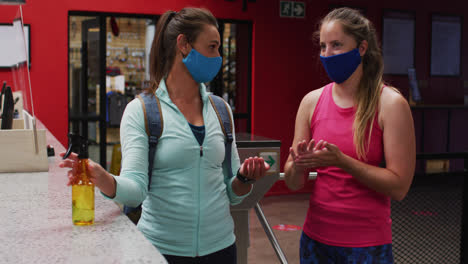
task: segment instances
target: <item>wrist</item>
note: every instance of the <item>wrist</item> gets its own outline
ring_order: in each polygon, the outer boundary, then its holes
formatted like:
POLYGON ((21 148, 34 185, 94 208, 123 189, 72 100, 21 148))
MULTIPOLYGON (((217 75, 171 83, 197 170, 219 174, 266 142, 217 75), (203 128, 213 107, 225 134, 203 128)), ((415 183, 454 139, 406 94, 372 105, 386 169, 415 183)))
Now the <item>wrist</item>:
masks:
POLYGON ((341 153, 341 154, 338 159, 338 163, 336 167, 337 167, 349 173, 349 172, 351 169, 351 159, 353 159, 345 154, 341 153))
POLYGON ((299 166, 295 164, 297 163, 293 162, 293 170, 297 176, 297 174, 301 175, 306 171, 306 167, 302 166, 299 166))
POLYGON ((102 186, 98 186, 96 185, 101 191, 102 192, 108 196, 108 197, 113 198, 116 196, 116 192, 117 184, 115 179, 113 175, 109 173, 106 172, 105 176, 107 179, 107 180, 102 182, 102 186))
POLYGON ((234 179, 234 180, 232 183, 232 189, 234 193, 238 196, 243 196, 247 194, 252 190, 253 186, 253 184, 246 184, 242 182, 238 179, 234 179))
POLYGON ((236 174, 236 177, 241 183, 246 184, 252 184, 257 180, 249 178, 248 178, 244 176, 240 173, 240 169, 239 168, 236 174))

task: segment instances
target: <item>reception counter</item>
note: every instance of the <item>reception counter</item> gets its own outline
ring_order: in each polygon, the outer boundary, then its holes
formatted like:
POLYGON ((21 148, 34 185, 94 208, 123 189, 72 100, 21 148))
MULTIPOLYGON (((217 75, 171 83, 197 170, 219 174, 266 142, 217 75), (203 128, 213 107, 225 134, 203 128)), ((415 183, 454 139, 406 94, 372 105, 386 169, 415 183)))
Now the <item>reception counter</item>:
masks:
MULTIPOLYGON (((117 204, 104 198, 96 187, 95 204, 95 224, 91 226, 73 226, 71 216, 71 187, 67 186, 67 169, 57 167, 60 160, 59 153, 65 150, 53 135, 47 131, 47 143, 53 146, 55 150, 55 156, 49 158, 49 171, 32 173, 0 173, 0 263, 163 263, 167 263, 157 249, 152 245, 126 216, 122 214, 117 204)), ((40 128, 45 128, 39 123, 40 128)))

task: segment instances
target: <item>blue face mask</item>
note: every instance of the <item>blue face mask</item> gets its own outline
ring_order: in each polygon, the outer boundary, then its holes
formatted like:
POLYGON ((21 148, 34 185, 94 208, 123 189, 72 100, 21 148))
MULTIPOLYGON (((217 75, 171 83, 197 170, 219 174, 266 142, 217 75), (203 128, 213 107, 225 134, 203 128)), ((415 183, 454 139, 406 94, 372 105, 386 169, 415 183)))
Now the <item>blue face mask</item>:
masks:
POLYGON ((198 52, 193 48, 190 52, 182 61, 186 66, 192 77, 197 83, 203 83, 211 81, 217 74, 221 67, 222 63, 222 59, 220 56, 216 57, 207 57, 203 55, 198 52))
POLYGON ((336 55, 326 57, 320 56, 320 59, 330 79, 337 83, 341 83, 347 80, 354 72, 361 62, 361 56, 357 48, 348 52, 336 55))

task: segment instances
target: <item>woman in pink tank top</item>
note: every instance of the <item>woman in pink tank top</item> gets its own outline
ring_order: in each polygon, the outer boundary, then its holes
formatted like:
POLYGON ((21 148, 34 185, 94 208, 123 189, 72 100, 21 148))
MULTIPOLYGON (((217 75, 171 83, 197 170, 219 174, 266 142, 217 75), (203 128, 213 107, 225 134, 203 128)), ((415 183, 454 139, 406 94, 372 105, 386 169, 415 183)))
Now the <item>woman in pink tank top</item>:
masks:
POLYGON ((357 11, 349 8, 340 8, 332 11, 322 20, 318 34, 320 38, 320 58, 328 75, 333 82, 319 89, 311 91, 303 99, 297 112, 294 138, 289 157, 285 165, 285 177, 287 186, 293 190, 303 187, 310 170, 317 171, 317 178, 313 184, 308 210, 301 239, 300 257, 302 263, 393 263, 390 205, 390 199, 401 201, 407 193, 413 178, 416 157, 414 127, 413 121, 408 103, 395 88, 384 86, 382 77, 383 73, 383 61, 373 25, 357 11), (378 166, 385 160, 385 167, 378 166))

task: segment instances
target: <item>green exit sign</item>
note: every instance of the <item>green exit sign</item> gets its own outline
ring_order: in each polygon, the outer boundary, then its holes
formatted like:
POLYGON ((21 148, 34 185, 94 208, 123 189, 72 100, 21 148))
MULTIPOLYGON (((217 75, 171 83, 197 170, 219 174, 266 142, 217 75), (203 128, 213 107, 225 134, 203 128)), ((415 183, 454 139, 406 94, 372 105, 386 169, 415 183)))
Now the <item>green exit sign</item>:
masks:
POLYGON ((293 1, 280 1, 280 17, 288 17, 301 18, 305 18, 305 10, 306 12, 305 6, 305 2, 293 1))

